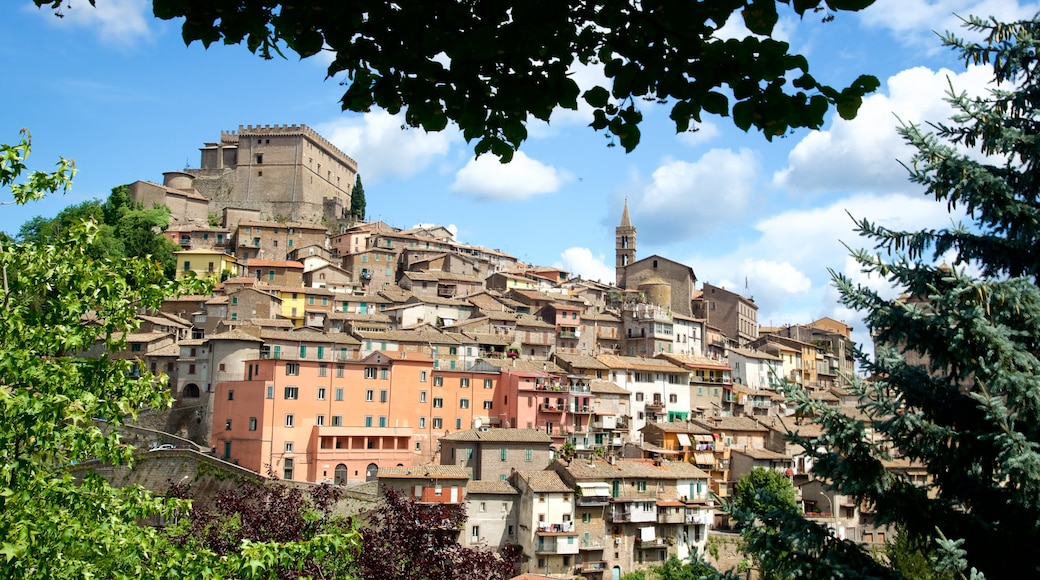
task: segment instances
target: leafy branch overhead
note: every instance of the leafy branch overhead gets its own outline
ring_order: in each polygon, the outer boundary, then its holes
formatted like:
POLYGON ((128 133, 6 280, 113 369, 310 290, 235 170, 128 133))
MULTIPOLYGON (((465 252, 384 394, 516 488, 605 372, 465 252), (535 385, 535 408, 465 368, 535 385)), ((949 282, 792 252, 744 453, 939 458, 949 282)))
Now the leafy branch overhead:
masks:
MULTIPOLYGON (((864 95, 880 86, 876 78, 862 75, 844 90, 831 87, 811 76, 807 58, 791 52, 790 44, 770 37, 780 16, 779 3, 799 17, 824 12, 828 21, 836 12, 861 10, 874 0, 657 0, 649 3, 624 0, 483 0, 465 1, 383 0, 280 2, 265 0, 153 0, 154 15, 162 19, 183 18, 182 31, 184 42, 242 44, 263 58, 274 58, 287 49, 305 59, 326 50, 335 55, 326 74, 345 85, 341 109, 365 113, 376 107, 404 115, 406 125, 438 132, 455 123, 478 155, 489 152, 507 161, 528 136, 527 125, 532 118, 548 121, 555 108, 577 109, 581 98, 593 109, 590 125, 630 151, 640 143, 640 100, 668 103, 677 133, 694 129, 706 114, 729 116, 745 132, 753 127, 771 139, 797 128, 819 128, 832 105, 844 119, 855 115, 864 95), (601 66, 609 82, 581 91, 572 73, 582 65, 601 66), (715 35, 730 19, 739 19, 755 36, 724 41, 715 35)), ((60 10, 62 0, 33 0, 60 10)))

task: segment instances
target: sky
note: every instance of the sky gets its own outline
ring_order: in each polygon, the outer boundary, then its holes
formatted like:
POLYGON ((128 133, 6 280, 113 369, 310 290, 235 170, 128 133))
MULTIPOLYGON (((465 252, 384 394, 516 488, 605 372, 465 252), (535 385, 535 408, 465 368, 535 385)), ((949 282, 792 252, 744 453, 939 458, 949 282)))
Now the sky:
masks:
MULTIPOLYGON (((13 144, 24 127, 34 139, 30 168, 47 170, 62 156, 74 159, 78 170, 72 191, 25 206, 0 205, 0 230, 13 234, 33 215, 52 216, 67 205, 105 197, 113 186, 138 180, 161 182, 163 172, 200 166, 199 147, 242 124, 308 124, 358 161, 370 218, 403 228, 432 223, 452 227, 459 241, 500 249, 528 263, 560 267, 591 280, 614 281, 614 234, 626 199, 637 234, 637 260, 655 254, 690 265, 699 281, 724 286, 756 300, 760 325, 801 324, 826 316, 852 324, 857 341, 868 340, 859 314, 839 305, 828 268, 892 294, 882 283, 862 276, 847 250, 870 245, 853 231, 853 216, 894 228, 944 227, 960 219, 908 181, 903 165, 913 153, 896 135, 897 124, 947 120, 951 111, 943 99, 949 88, 978 94, 992 77, 987 67, 969 67, 940 43, 936 32, 963 32, 957 15, 994 16, 1002 20, 1031 17, 1040 11, 1040 3, 1015 0, 880 0, 860 13, 842 13, 826 24, 817 14, 802 19, 782 6, 777 35, 809 59, 812 76, 831 86, 845 86, 862 73, 877 76, 882 88, 866 98, 857 118, 846 122, 831 114, 821 131, 802 130, 770 142, 758 133, 743 133, 726 118, 707 117, 697 132, 676 134, 665 105, 645 104, 641 144, 630 154, 590 128, 588 110, 556 111, 548 125, 537 120, 529 126, 529 138, 508 166, 488 155, 478 159, 456 129, 428 134, 420 129, 401 130, 402 120, 379 110, 366 114, 341 113, 338 100, 344 89, 336 78, 326 79, 327 56, 264 61, 241 46, 184 46, 178 21, 155 20, 147 0, 98 0, 94 9, 84 0, 67 0, 63 19, 27 0, 14 0, 0 7, 0 56, 6 88, 0 92, 0 142, 13 144)), ((589 86, 602 76, 587 67, 573 72, 580 85, 589 86)), ((748 33, 732 21, 719 34, 736 38, 748 33)))

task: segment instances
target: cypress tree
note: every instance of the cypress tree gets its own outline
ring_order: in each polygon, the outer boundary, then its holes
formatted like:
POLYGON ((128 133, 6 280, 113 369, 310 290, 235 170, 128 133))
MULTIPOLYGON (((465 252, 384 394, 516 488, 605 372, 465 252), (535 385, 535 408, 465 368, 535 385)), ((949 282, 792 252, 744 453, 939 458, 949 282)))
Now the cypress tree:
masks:
POLYGON ((350 214, 355 217, 358 221, 365 221, 366 207, 365 194, 360 174, 357 173, 354 187, 351 193, 351 201, 350 214))

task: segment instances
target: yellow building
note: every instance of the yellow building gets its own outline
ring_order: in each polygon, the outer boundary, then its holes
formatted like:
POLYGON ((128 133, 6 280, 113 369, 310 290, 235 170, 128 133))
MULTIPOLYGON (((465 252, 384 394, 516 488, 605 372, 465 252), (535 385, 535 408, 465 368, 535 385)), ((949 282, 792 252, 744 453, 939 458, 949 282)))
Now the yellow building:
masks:
POLYGON ((190 271, 200 278, 212 278, 219 279, 224 272, 228 273, 229 277, 234 277, 238 275, 238 265, 235 257, 216 249, 195 249, 174 252, 177 260, 176 278, 181 279, 190 271))

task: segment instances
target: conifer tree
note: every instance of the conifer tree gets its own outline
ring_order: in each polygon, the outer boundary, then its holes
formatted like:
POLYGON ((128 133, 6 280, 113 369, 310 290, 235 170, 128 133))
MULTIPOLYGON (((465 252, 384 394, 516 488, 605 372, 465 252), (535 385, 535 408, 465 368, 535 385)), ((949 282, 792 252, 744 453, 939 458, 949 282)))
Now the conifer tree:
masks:
POLYGON ((365 193, 360 174, 357 174, 354 187, 351 193, 351 203, 350 214, 355 217, 358 221, 365 221, 366 207, 365 193))
MULTIPOLYGON (((985 40, 975 43, 946 34, 942 42, 960 52, 967 64, 991 64, 996 85, 983 97, 971 97, 951 87, 948 99, 956 111, 949 123, 900 127, 901 136, 917 150, 908 166, 911 180, 940 202, 964 212, 969 222, 935 230, 895 231, 862 219, 856 223, 861 234, 872 240, 875 248, 852 253, 864 272, 886 279, 905 294, 899 299, 888 299, 840 274, 832 274, 846 306, 865 312, 865 320, 878 345, 873 361, 860 352, 860 360, 873 380, 854 384, 868 421, 854 420, 807 397, 804 392, 793 392, 800 413, 815 416, 825 433, 815 441, 799 441, 815 455, 814 474, 876 513, 875 524, 893 526, 930 558, 934 575, 970 578, 1036 578, 1040 570, 1040 440, 1040 254, 1037 250, 1040 234, 1040 113, 1040 70, 1037 61, 1040 18, 1009 23, 970 18, 965 26, 985 40), (925 485, 890 468, 895 460, 925 464, 929 478, 925 485)), ((873 559, 855 541, 840 539, 795 514, 777 512, 757 516, 768 523, 745 544, 766 567, 792 578, 903 578, 891 564, 873 559)))

